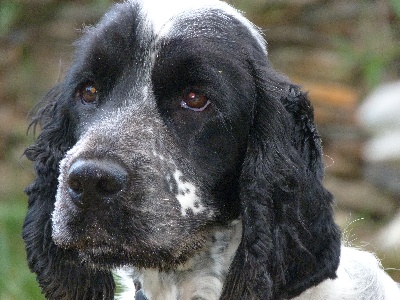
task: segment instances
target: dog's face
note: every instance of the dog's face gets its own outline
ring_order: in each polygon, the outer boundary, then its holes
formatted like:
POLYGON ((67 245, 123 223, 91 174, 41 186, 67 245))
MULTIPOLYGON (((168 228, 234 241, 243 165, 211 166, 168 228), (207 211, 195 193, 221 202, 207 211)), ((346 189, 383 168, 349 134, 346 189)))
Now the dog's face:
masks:
POLYGON ((225 223, 239 217, 238 180, 246 150, 256 89, 248 59, 250 49, 264 51, 253 35, 252 28, 238 21, 233 11, 226 12, 219 7, 178 12, 159 29, 141 5, 129 2, 118 6, 96 28, 90 29, 79 43, 78 57, 68 75, 62 93, 62 104, 70 117, 75 143, 61 161, 59 182, 54 211, 52 215, 54 242, 59 246, 78 250, 82 259, 99 267, 109 267, 127 264, 143 267, 171 268, 184 261, 202 246, 205 233, 212 226, 225 223))
POLYGON ((334 278, 340 255, 340 233, 333 220, 330 194, 322 185, 323 169, 320 140, 313 122, 313 111, 305 93, 270 67, 262 37, 250 22, 228 5, 216 0, 176 0, 172 1, 130 0, 114 6, 96 26, 87 30, 79 42, 74 62, 65 79, 47 94, 32 123, 42 125, 42 131, 33 145, 24 152, 35 164, 37 178, 27 189, 29 205, 23 232, 30 268, 36 273, 43 292, 50 298, 111 298, 115 289, 110 269, 121 266, 180 271, 194 261, 202 255, 215 262, 214 253, 222 253, 214 239, 218 230, 230 231, 230 224, 240 224, 241 239, 235 236, 234 246, 225 246, 224 273, 204 264, 192 272, 217 272, 211 276, 222 284, 221 299, 284 299, 293 297, 328 278, 334 278))

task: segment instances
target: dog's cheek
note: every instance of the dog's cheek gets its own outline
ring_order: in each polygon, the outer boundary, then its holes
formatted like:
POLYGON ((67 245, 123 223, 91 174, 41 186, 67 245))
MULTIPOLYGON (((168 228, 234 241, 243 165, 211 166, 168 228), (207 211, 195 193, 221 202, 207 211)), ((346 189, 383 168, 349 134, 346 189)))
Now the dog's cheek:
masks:
MULTIPOLYGON (((245 154, 247 141, 245 138, 241 139, 241 135, 234 133, 233 129, 220 121, 214 121, 206 125, 203 130, 196 135, 193 141, 192 146, 189 150, 191 159, 199 173, 201 173, 204 178, 202 182, 210 185, 210 189, 215 189, 221 180, 234 180, 233 178, 240 173, 241 161, 245 154)), ((247 125, 243 124, 243 128, 247 125)))
MULTIPOLYGON (((160 226, 163 230, 174 232, 180 231, 183 227, 189 227, 196 223, 200 225, 214 221, 215 210, 212 206, 208 205, 207 192, 193 180, 186 176, 183 170, 177 169, 162 175, 164 181, 151 180, 145 189, 147 190, 142 200, 139 201, 137 209, 148 215, 146 216, 155 219, 154 229, 160 226)), ((199 227, 195 225, 194 228, 199 227)))

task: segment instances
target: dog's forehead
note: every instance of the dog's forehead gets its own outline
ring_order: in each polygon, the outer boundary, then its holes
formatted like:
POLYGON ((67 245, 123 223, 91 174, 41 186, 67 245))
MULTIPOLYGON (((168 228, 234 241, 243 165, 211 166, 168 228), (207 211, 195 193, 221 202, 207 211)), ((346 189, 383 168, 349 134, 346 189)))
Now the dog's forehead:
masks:
POLYGON ((71 72, 75 82, 80 82, 83 75, 91 71, 95 78, 119 78, 123 69, 128 67, 133 75, 140 79, 146 77, 145 73, 152 69, 154 60, 161 46, 166 42, 178 38, 178 40, 188 40, 205 37, 211 41, 215 48, 222 47, 229 47, 229 42, 240 44, 244 42, 244 34, 249 39, 247 44, 252 44, 266 54, 266 43, 260 30, 239 12, 228 4, 217 0, 173 0, 169 1, 155 0, 128 0, 122 3, 117 4, 108 12, 96 26, 85 28, 85 33, 77 43, 76 63, 71 72))
MULTIPOLYGON (((221 25, 228 25, 228 21, 229 17, 235 19, 245 26, 263 49, 266 50, 265 41, 259 29, 234 8, 228 4, 224 2, 216 0, 174 0, 170 1, 154 0, 129 0, 133 4, 139 4, 140 9, 142 14, 150 26, 150 30, 154 36, 158 39, 171 36, 185 34, 185 27, 181 20, 196 20, 200 23, 205 22, 210 15, 218 18, 221 25)), ((226 30, 229 30, 229 26, 226 26, 226 30)))

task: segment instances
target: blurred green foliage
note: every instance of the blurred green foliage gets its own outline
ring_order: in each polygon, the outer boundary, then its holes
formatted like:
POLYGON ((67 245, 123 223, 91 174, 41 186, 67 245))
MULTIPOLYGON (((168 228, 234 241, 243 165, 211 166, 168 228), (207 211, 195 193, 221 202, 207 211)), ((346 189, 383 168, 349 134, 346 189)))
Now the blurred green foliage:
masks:
POLYGON ((19 12, 21 8, 21 5, 16 2, 18 1, 6 1, 0 3, 0 37, 5 36, 8 32, 18 17, 19 12))
POLYGON ((343 60, 347 62, 350 67, 358 70, 359 74, 357 74, 361 80, 366 90, 372 90, 385 81, 384 76, 385 72, 390 68, 394 61, 398 60, 400 56, 400 48, 398 43, 398 39, 400 35, 400 0, 389 0, 388 11, 381 10, 382 16, 378 19, 375 12, 367 9, 361 11, 357 29, 358 34, 352 39, 341 37, 337 37, 338 50, 342 55, 343 60))
POLYGON ((379 39, 382 38, 378 36, 364 43, 361 48, 359 47, 347 39, 337 38, 337 43, 343 59, 351 67, 359 70, 359 75, 362 80, 361 84, 363 83, 367 90, 371 90, 383 82, 383 75, 394 59, 400 56, 400 48, 394 43, 388 43, 379 39))
POLYGON ((4 37, 15 27, 21 27, 26 26, 32 23, 38 23, 50 19, 59 9, 65 5, 69 5, 74 3, 79 4, 79 2, 92 7, 93 10, 99 11, 103 11, 114 1, 108 0, 75 1, 39 1, 36 3, 33 1, 5 0, 0 2, 0 37, 4 37))
POLYGON ((26 257, 22 240, 21 238, 16 238, 21 236, 21 230, 26 208, 25 199, 13 199, 10 201, 4 202, 0 201, 0 267, 0 299, 5 300, 40 299, 44 299, 40 292, 34 275, 29 271, 25 257, 26 257))
POLYGON ((399 18, 400 16, 400 0, 389 0, 390 3, 393 8, 393 10, 399 18))

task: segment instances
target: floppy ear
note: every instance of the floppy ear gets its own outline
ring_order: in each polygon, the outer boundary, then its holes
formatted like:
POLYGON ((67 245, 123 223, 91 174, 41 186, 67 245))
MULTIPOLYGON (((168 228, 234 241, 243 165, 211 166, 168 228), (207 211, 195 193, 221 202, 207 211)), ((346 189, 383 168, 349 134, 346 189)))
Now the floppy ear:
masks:
POLYGON ((54 208, 55 196, 58 183, 59 163, 67 151, 74 143, 71 120, 61 107, 63 86, 58 84, 42 99, 42 104, 32 122, 32 126, 41 125, 42 131, 35 143, 25 150, 25 154, 29 160, 33 161, 37 178, 26 190, 29 200, 28 210, 23 227, 23 238, 25 242, 28 262, 30 269, 37 274, 37 279, 44 295, 49 299, 113 299, 114 283, 112 276, 109 272, 91 270, 81 263, 76 252, 59 248, 52 242, 52 228, 51 215, 54 208))
POLYGON ((255 71, 257 80, 257 97, 254 109, 254 119, 240 181, 241 187, 240 193, 243 228, 242 240, 234 258, 226 282, 221 299, 253 299, 274 300, 291 298, 328 278, 335 278, 340 256, 340 231, 334 222, 332 211, 332 196, 322 185, 323 169, 320 140, 314 125, 312 108, 305 94, 296 86, 277 74, 268 66, 261 66, 255 71))

